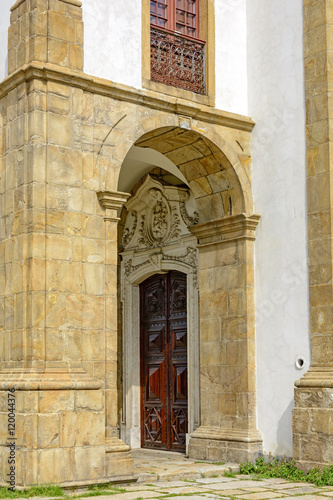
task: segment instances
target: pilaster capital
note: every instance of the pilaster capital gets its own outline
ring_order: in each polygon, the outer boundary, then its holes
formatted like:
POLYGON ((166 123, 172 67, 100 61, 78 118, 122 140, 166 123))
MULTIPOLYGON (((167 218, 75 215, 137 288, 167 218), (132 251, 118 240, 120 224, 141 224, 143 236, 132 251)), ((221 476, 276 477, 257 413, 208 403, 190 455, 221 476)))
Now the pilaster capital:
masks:
POLYGON ((106 211, 106 215, 103 219, 114 222, 118 222, 119 218, 117 216, 117 210, 121 209, 131 195, 127 193, 115 191, 101 191, 96 193, 100 204, 106 211))
POLYGON ((96 193, 99 201, 101 205, 104 209, 108 209, 117 210, 123 206, 131 195, 127 193, 115 191, 101 191, 96 193))
POLYGON ((255 231, 260 219, 260 215, 254 214, 239 214, 209 221, 195 225, 189 228, 192 233, 199 239, 199 246, 227 241, 234 241, 240 239, 255 240, 255 231))

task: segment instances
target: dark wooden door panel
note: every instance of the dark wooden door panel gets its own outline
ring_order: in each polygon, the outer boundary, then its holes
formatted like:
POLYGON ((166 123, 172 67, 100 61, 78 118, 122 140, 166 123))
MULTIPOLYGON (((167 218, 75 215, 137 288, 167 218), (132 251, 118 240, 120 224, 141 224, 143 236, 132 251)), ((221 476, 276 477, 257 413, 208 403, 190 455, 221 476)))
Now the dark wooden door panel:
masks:
POLYGON ((146 447, 181 451, 185 451, 185 443, 188 426, 187 364, 187 304, 186 275, 173 271, 165 275, 155 275, 144 282, 140 287, 141 352, 141 374, 142 416, 141 420, 142 428, 142 446, 146 447))

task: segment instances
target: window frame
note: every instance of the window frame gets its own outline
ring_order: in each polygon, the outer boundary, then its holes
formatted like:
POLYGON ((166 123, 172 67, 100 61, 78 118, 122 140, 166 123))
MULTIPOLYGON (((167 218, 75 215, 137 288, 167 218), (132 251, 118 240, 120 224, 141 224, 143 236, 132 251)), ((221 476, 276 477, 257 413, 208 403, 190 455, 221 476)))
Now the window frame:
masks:
MULTIPOLYGON (((157 21, 159 17, 166 20, 166 27, 157 24, 150 21, 150 24, 158 29, 163 30, 167 32, 175 33, 186 38, 196 40, 203 43, 206 42, 200 38, 200 0, 194 0, 196 3, 196 10, 195 14, 196 22, 195 29, 196 33, 195 36, 190 35, 176 30, 177 21, 176 18, 177 7, 176 6, 176 0, 167 0, 166 10, 167 9, 167 18, 162 18, 162 16, 158 16, 158 12, 156 12, 157 21)), ((159 0, 153 0, 158 4, 159 0)), ((184 23, 185 29, 188 26, 184 23)), ((184 10, 185 14, 189 11, 184 10)), ((177 10, 183 10, 182 8, 177 10)))
MULTIPOLYGON (((166 97, 175 98, 189 101, 200 105, 215 106, 215 4, 215 0, 200 0, 200 35, 205 42, 206 49, 205 54, 205 68, 206 94, 199 94, 151 80, 151 68, 150 53, 151 49, 150 42, 151 39, 150 34, 151 27, 156 27, 150 23, 150 0, 141 0, 142 10, 142 88, 144 89, 162 94, 166 97)), ((195 39, 188 37, 189 40, 195 41, 195 39)), ((175 33, 170 31, 171 35, 175 33)), ((178 35, 185 37, 187 35, 178 35)))

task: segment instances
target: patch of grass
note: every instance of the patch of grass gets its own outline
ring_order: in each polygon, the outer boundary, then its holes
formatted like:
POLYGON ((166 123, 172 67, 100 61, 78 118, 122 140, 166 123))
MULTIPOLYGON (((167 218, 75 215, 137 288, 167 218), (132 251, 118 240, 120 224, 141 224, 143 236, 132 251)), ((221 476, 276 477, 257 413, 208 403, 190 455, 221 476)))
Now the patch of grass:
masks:
POLYGON ((27 498, 36 496, 43 497, 66 497, 64 490, 60 486, 52 485, 48 486, 47 484, 43 486, 36 486, 32 487, 22 490, 18 490, 12 491, 5 487, 0 488, 0 499, 9 498, 7 499, 16 498, 27 498))
POLYGON ((280 459, 269 457, 267 461, 263 458, 257 459, 255 464, 247 463, 242 463, 240 466, 240 474, 250 475, 254 475, 258 478, 282 478, 289 481, 299 481, 312 483, 318 486, 333 486, 333 464, 322 469, 312 469, 306 473, 297 467, 295 460, 280 459))
POLYGON ((110 495, 108 496, 113 495, 119 493, 125 493, 127 489, 116 487, 111 483, 104 483, 102 484, 90 485, 89 484, 87 493, 80 494, 75 497, 78 498, 83 498, 93 496, 110 495))
POLYGON ((225 471, 224 476, 227 477, 233 478, 236 477, 236 473, 235 473, 230 470, 229 471, 225 471))
MULTIPOLYGON (((41 497, 61 497, 61 500, 69 500, 71 497, 67 495, 65 491, 60 486, 52 485, 44 485, 40 486, 36 486, 20 490, 12 491, 5 487, 0 488, 0 499, 14 499, 18 498, 41 497)), ((92 485, 88 486, 86 493, 75 495, 75 498, 81 498, 105 495, 112 495, 120 493, 125 493, 127 489, 116 487, 111 483, 106 483, 104 484, 92 485)))
POLYGON ((95 497, 96 496, 110 496, 121 493, 125 493, 127 491, 123 489, 114 490, 108 489, 106 490, 100 490, 92 491, 82 494, 75 496, 75 498, 95 497))

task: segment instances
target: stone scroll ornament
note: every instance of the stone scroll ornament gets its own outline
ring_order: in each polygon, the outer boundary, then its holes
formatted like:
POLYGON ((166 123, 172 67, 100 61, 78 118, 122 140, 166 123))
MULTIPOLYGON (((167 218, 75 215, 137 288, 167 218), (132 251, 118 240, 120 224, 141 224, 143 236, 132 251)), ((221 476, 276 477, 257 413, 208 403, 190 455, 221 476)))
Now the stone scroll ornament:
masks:
POLYGON ((191 217, 187 212, 186 207, 186 201, 189 196, 187 189, 174 186, 164 186, 157 181, 153 179, 148 175, 146 180, 137 193, 127 204, 128 214, 123 232, 122 243, 124 250, 131 248, 152 249, 165 246, 176 240, 183 235, 185 236, 190 234, 188 227, 198 222, 198 216, 196 211, 191 217))
POLYGON ((193 206, 188 214, 187 203, 190 197, 188 188, 170 185, 166 186, 148 175, 143 184, 132 198, 126 203, 127 215, 122 240, 124 277, 126 278, 132 273, 142 267, 148 266, 157 271, 161 269, 162 261, 176 261, 185 263, 193 268, 194 281, 197 282, 197 252, 195 238, 188 228, 198 222, 198 215, 193 206))

